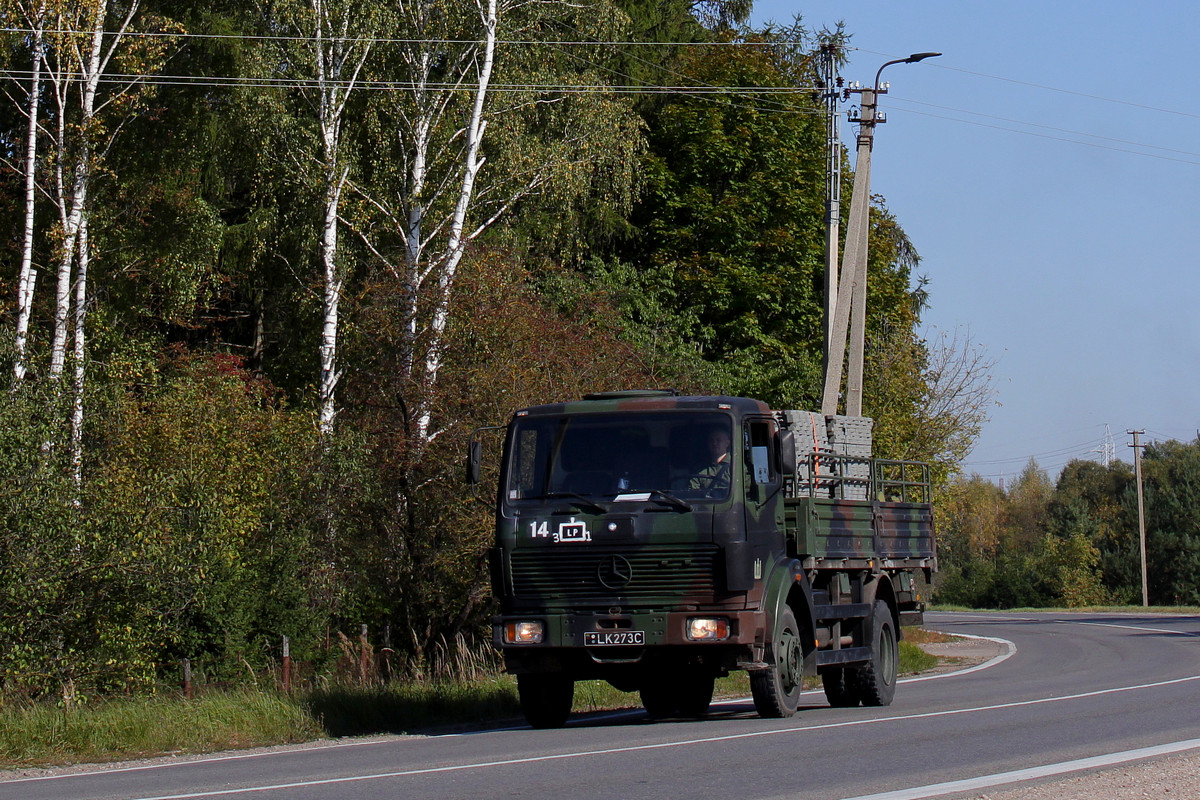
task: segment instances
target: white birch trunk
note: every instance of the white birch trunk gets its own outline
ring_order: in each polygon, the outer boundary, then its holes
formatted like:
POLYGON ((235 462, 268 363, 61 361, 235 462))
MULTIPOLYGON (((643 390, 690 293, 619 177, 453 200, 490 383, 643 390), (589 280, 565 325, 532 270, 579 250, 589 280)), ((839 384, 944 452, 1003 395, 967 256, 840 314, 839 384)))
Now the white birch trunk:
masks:
POLYGON ((44 14, 40 8, 33 21, 32 67, 28 108, 28 121, 25 163, 25 211, 23 244, 18 282, 18 312, 15 337, 14 377, 19 381, 23 380, 27 372, 27 341, 37 275, 32 266, 35 226, 37 151, 39 124, 39 106, 41 90, 41 70, 44 53, 44 14))
POLYGON ((335 29, 329 7, 324 0, 311 0, 314 17, 314 52, 318 86, 318 120, 322 141, 324 212, 321 236, 320 255, 324 278, 322 336, 319 350, 320 369, 318 391, 319 432, 326 438, 333 434, 336 415, 336 387, 342 373, 337 366, 340 302, 345 279, 344 269, 338 265, 338 233, 340 201, 348 175, 348 168, 341 163, 341 128, 345 107, 370 52, 370 42, 350 38, 350 22, 354 13, 349 5, 343 6, 335 29))
MULTIPOLYGON (((70 209, 63 227, 63 238, 58 266, 55 309, 55 323, 49 374, 53 381, 59 380, 65 368, 67 345, 69 335, 72 276, 76 244, 88 187, 86 153, 82 155, 73 172, 74 178, 71 192, 70 209)), ((60 197, 61 202, 66 205, 66 197, 60 197)))
POLYGON ((84 414, 84 394, 86 386, 86 327, 88 272, 90 261, 88 229, 88 219, 86 211, 80 222, 77 240, 78 248, 78 265, 75 284, 74 339, 73 356, 74 360, 73 403, 70 432, 70 450, 73 478, 76 490, 76 505, 80 502, 79 493, 82 488, 82 453, 84 414))
POLYGON ((484 28, 484 48, 472 110, 466 133, 463 176, 450 225, 430 328, 430 340, 424 364, 422 385, 423 399, 417 416, 416 431, 418 443, 423 444, 431 440, 432 400, 440 368, 444 332, 449 318, 450 298, 455 276, 465 246, 464 229, 466 214, 471 202, 476 177, 483 163, 479 153, 487 123, 483 115, 494 59, 497 29, 497 0, 487 0, 486 7, 479 6, 484 28))
MULTIPOLYGON (((404 340, 402 344, 401 363, 402 374, 409 379, 413 376, 416 340, 418 331, 417 307, 422 280, 420 274, 423 246, 422 237, 423 223, 427 208, 424 196, 428 168, 427 161, 431 129, 430 113, 426 110, 421 112, 414 130, 414 151, 410 174, 410 208, 404 233, 406 262, 403 292, 404 340)), ((423 98, 428 77, 428 53, 422 53, 423 62, 418 96, 423 98)))
POLYGON ((340 300, 344 281, 337 264, 338 230, 338 210, 342 180, 333 177, 327 184, 323 230, 321 245, 321 258, 324 270, 323 326, 320 350, 319 429, 322 435, 327 437, 333 433, 336 413, 335 390, 342 373, 337 368, 337 347, 340 300))
MULTIPOLYGON (((83 83, 81 95, 81 127, 85 132, 81 139, 75 163, 71 196, 71 209, 64 222, 62 249, 57 279, 54 340, 52 345, 50 373, 52 380, 57 381, 64 371, 68 336, 71 323, 70 305, 71 299, 72 269, 80 227, 83 222, 93 168, 91 147, 87 143, 86 132, 94 120, 96 98, 103 62, 104 25, 108 6, 107 0, 99 0, 92 11, 90 46, 86 58, 78 65, 83 83)), ((60 139, 59 146, 60 155, 66 148, 66 142, 60 139)), ((126 26, 137 4, 133 3, 126 21, 126 26)), ((65 106, 65 96, 60 93, 60 108, 65 106)), ((60 185, 60 204, 65 205, 66 198, 62 197, 60 185)), ((116 34, 119 40, 124 27, 116 34)))

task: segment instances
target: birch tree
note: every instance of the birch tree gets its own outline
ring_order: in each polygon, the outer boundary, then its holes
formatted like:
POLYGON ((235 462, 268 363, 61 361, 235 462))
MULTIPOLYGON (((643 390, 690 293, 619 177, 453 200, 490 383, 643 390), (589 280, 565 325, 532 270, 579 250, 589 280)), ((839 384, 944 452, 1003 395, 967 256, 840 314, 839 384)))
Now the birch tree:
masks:
MULTIPOLYGON (((293 74, 316 122, 318 140, 313 160, 316 165, 322 207, 318 239, 319 267, 322 274, 322 319, 319 349, 318 418, 320 433, 326 438, 333 433, 336 414, 336 388, 342 374, 338 361, 339 317, 347 273, 339 248, 339 214, 343 193, 352 165, 345 151, 346 108, 359 85, 379 23, 379 5, 355 0, 304 0, 291 6, 260 6, 260 11, 268 29, 286 29, 296 41, 283 40, 284 55, 277 70, 293 74)), ((295 164, 301 174, 309 172, 309 163, 295 164)))
MULTIPOLYGON (((86 323, 89 299, 88 276, 90 261, 88 226, 92 212, 92 189, 99 168, 125 122, 142 107, 146 96, 145 78, 160 66, 173 43, 170 36, 138 39, 135 46, 129 46, 128 35, 139 9, 139 0, 131 0, 123 9, 110 5, 110 0, 89 0, 85 2, 69 2, 54 8, 54 28, 47 38, 48 51, 44 61, 54 105, 53 149, 54 167, 53 199, 60 217, 53 333, 48 374, 54 384, 60 383, 67 364, 69 342, 73 359, 72 406, 69 422, 71 455, 77 487, 81 481, 82 443, 86 381, 86 323), (122 75, 101 93, 101 84, 114 65, 122 75)), ((157 34, 177 32, 179 27, 158 19, 150 22, 157 34)))
POLYGON ((311 0, 314 34, 311 46, 317 77, 317 115, 321 140, 321 173, 324 207, 320 245, 320 259, 324 277, 322 337, 320 346, 319 413, 319 429, 325 438, 333 433, 336 410, 335 390, 342 373, 338 366, 337 351, 340 302, 345 281, 345 270, 338 257, 338 218, 342 194, 350 168, 342 156, 342 131, 345 108, 371 48, 370 39, 350 39, 352 16, 365 23, 368 37, 374 32, 370 13, 347 4, 332 10, 326 0, 311 0))
MULTIPOLYGON (((399 313, 403 320, 399 373, 410 397, 411 445, 418 453, 443 432, 436 420, 435 398, 458 273, 469 245, 522 202, 543 192, 576 193, 594 176, 595 165, 608 161, 632 162, 638 136, 630 107, 594 87, 603 81, 594 62, 566 59, 551 50, 536 48, 536 39, 550 31, 587 29, 592 36, 600 7, 522 0, 473 0, 467 4, 434 0, 399 0, 396 9, 402 35, 388 64, 403 89, 378 102, 379 134, 391 138, 395 173, 381 159, 372 165, 372 180, 358 188, 375 219, 355 227, 370 249, 402 285, 399 313), (498 92, 492 88, 496 74, 504 81, 498 92), (573 85, 592 87, 590 92, 573 92, 573 85)), ((631 168, 621 180, 631 182, 631 168)))
POLYGON ((35 214, 37 194, 38 154, 42 71, 45 49, 45 22, 47 11, 46 2, 38 1, 31 8, 18 3, 21 14, 30 24, 30 54, 31 68, 28 94, 24 104, 17 103, 18 107, 24 107, 27 119, 24 163, 21 168, 24 180, 24 225, 20 265, 17 284, 17 316, 14 346, 14 376, 19 381, 25 378, 27 371, 27 342, 37 275, 33 267, 33 255, 35 235, 35 214))

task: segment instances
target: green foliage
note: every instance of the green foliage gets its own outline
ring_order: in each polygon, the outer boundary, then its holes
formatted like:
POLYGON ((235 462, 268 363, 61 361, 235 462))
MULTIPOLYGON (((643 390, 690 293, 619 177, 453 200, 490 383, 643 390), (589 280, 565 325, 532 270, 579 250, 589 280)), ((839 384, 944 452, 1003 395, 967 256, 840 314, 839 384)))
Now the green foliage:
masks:
POLYGON ((96 477, 94 514, 112 534, 127 530, 137 544, 133 556, 153 567, 160 596, 156 606, 169 630, 169 641, 181 657, 210 655, 233 667, 239 659, 261 662, 262 648, 284 634, 311 639, 322 618, 305 598, 323 561, 310 527, 319 523, 317 515, 298 514, 312 474, 319 469, 308 415, 285 411, 268 386, 249 377, 230 359, 186 360, 168 369, 179 371, 161 391, 129 401, 119 411, 121 418, 108 451, 109 466, 96 477))
POLYGON ((60 404, 54 394, 37 386, 23 385, 0 399, 0 575, 0 678, 6 688, 16 685, 70 693, 69 685, 78 678, 97 678, 104 683, 113 660, 135 661, 134 669, 144 675, 147 654, 123 638, 125 626, 135 620, 140 588, 117 568, 124 544, 102 540, 86 527, 87 519, 69 500, 73 496, 67 461, 53 444, 61 435, 54 421, 60 404), (127 604, 126 613, 111 612, 93 601, 97 597, 110 597, 127 604))
MULTIPOLYGON (((502 20, 502 38, 527 43, 499 49, 475 202, 465 219, 472 238, 457 275, 437 384, 425 387, 404 365, 423 346, 438 275, 426 274, 461 185, 462 124, 471 107, 478 19, 471 5, 443 1, 357 9, 353 30, 372 30, 367 13, 391 16, 360 77, 404 84, 428 55, 430 88, 465 81, 454 91, 364 90, 347 103, 340 154, 351 180, 342 199, 340 361, 338 432, 320 442, 312 415, 323 297, 316 267, 323 164, 307 42, 270 38, 312 23, 304 4, 155 0, 138 23, 165 36, 131 40, 118 67, 188 77, 170 85, 147 82, 107 107, 90 135, 106 143, 91 189, 92 294, 87 298, 88 380, 80 483, 63 442, 69 400, 42 376, 53 312, 45 279, 35 297, 30 379, 0 399, 0 681, 7 696, 49 697, 71 707, 107 693, 155 691, 189 658, 199 681, 256 681, 278 661, 280 636, 318 677, 338 672, 329 642, 366 622, 375 641, 389 638, 399 674, 435 675, 450 643, 486 635, 490 610, 485 562, 492 531, 487 493, 463 491, 460 455, 474 426, 502 423, 514 408, 608 389, 671 387, 688 393, 750 394, 780 407, 816 407, 820 384, 825 130, 819 109, 805 92, 813 77, 803 28, 734 32, 749 10, 745 0, 515 4, 502 20), (723 94, 633 96, 592 87, 685 83, 744 88, 723 94), (429 172, 423 188, 412 185, 420 115, 435 125, 420 153, 429 172), (727 42, 736 36, 754 47, 613 47, 609 42, 727 42), (427 250, 409 265, 404 234, 417 211, 427 250), (427 400, 433 414, 431 439, 413 436, 413 409, 427 400), (433 290, 406 304, 418 278, 433 290)), ((899 224, 878 198, 872 211, 869 385, 882 453, 953 462, 969 444, 979 417, 935 405, 939 361, 915 333, 924 288, 910 286, 918 257, 899 224)), ((34 264, 55 262, 54 163, 42 163, 34 264)), ((1105 582, 1129 552, 1114 520, 1088 509, 1105 582)), ((21 175, 0 171, 0 224, 18 244, 23 224, 21 175)), ((28 40, 8 33, 0 59, 18 75, 29 65, 28 40)), ((25 124, 20 107, 4 103, 0 127, 15 151, 25 124)), ((1054 545, 1064 571, 1086 551, 1054 545)), ((996 555, 967 535, 961 552, 996 555)), ((10 77, 10 97, 19 102, 26 85, 10 77)), ((1084 575, 1070 578, 1080 595, 1090 590, 1084 575)), ((2 309, 13 318, 10 279, 2 309)), ((12 274, 20 252, 2 252, 12 274)))
POLYGON ((244 664, 262 666, 282 634, 292 636, 298 656, 310 652, 336 604, 337 592, 326 587, 335 555, 322 534, 338 524, 341 510, 318 501, 340 455, 319 450, 308 413, 287 410, 269 387, 226 358, 184 358, 161 365, 157 385, 118 397, 96 411, 96 427, 104 432, 90 452, 86 481, 78 504, 71 503, 70 472, 52 445, 56 433, 43 417, 50 408, 32 383, 5 397, 2 454, 6 461, 0 541, 5 580, 0 582, 0 659, 4 688, 36 695, 61 692, 67 703, 88 689, 150 688, 161 670, 188 656, 214 680, 242 672, 244 664))
MULTIPOLYGON (((1147 555, 1150 580, 1150 602, 1158 604, 1192 604, 1200 601, 1200 507, 1200 439, 1190 443, 1168 441, 1148 445, 1143 459, 1144 496, 1147 536, 1147 555)), ((1131 486, 1124 494, 1126 513, 1136 519, 1136 494, 1131 486)))
MULTIPOLYGON (((765 400, 793 407, 811 406, 815 385, 799 396, 785 397, 778 382, 787 366, 820 352, 822 263, 823 163, 823 125, 805 98, 785 103, 737 93, 716 97, 677 97, 665 103, 652 119, 646 195, 636 217, 644 231, 644 244, 634 260, 659 272, 669 288, 663 294, 677 314, 693 308, 692 328, 682 332, 710 362, 731 361, 729 391, 743 393, 753 384, 765 400)), ((789 87, 809 81, 809 63, 786 47, 751 36, 761 47, 695 49, 681 60, 679 69, 695 80, 711 85, 789 87)))

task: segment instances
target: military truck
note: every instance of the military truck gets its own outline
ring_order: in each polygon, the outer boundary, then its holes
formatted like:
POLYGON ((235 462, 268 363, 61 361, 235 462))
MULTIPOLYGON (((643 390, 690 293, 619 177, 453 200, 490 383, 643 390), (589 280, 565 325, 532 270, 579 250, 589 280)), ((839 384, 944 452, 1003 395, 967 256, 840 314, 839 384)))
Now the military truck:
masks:
MULTIPOLYGON (((506 427, 496 506, 495 546, 490 550, 491 579, 500 610, 493 623, 493 638, 516 677, 523 714, 534 728, 561 727, 571 712, 575 680, 603 678, 621 691, 637 691, 651 717, 702 716, 710 707, 715 679, 737 669, 748 671, 755 709, 762 717, 789 717, 797 709, 804 676, 820 675, 828 701, 835 706, 883 706, 894 699, 901 627, 921 622, 922 607, 915 579, 937 569, 928 465, 871 459, 871 419, 772 410, 761 401, 734 397, 681 397, 670 391, 595 393, 582 400, 520 409, 506 427)), ((483 448, 478 434, 472 437, 467 464, 469 479, 478 482, 483 448)))

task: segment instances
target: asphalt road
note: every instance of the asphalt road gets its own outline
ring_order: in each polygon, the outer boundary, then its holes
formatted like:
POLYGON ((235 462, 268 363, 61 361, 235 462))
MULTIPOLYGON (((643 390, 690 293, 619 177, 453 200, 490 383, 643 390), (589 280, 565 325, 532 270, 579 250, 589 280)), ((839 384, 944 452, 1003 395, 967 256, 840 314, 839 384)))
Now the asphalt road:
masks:
POLYGON ((705 721, 652 723, 640 712, 584 718, 557 732, 523 728, 438 737, 409 737, 183 762, 166 761, 133 768, 113 767, 30 780, 0 782, 0 798, 90 800, 94 798, 237 798, 244 800, 483 798, 639 799, 644 798, 848 798, 893 793, 894 797, 933 796, 904 790, 1200 739, 1200 617, 1157 614, 930 614, 929 626, 949 632, 1005 639, 1016 646, 1014 654, 986 668, 902 683, 892 706, 880 709, 831 709, 820 692, 805 696, 800 713, 788 720, 759 720, 748 700, 722 705, 705 721))

